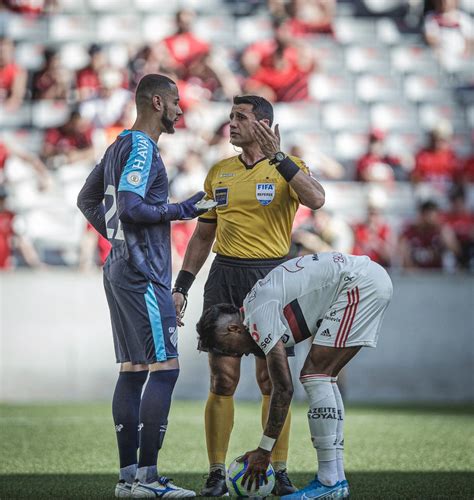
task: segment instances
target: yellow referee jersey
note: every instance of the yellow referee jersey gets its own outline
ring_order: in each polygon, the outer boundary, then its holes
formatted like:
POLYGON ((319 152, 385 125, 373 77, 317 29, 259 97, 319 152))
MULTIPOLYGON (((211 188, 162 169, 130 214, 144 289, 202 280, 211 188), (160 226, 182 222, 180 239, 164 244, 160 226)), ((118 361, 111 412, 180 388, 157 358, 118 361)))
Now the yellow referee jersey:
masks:
MULTIPOLYGON (((217 223, 216 238, 213 251, 221 255, 240 258, 265 259, 283 257, 289 253, 292 225, 299 203, 297 195, 287 182, 270 163, 268 159, 263 159, 252 166, 247 166, 238 155, 221 161, 213 166, 207 175, 204 186, 207 196, 218 202, 217 207, 199 218, 201 222, 217 223)), ((308 175, 309 170, 303 161, 295 156, 290 158, 308 175)))

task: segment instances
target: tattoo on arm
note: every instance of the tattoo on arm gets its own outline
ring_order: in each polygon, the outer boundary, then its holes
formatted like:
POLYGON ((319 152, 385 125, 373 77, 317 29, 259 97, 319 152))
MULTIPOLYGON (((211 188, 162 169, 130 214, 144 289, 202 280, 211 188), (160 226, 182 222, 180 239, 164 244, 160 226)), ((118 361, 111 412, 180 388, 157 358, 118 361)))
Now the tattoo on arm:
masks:
POLYGON ((287 416, 293 393, 293 385, 285 347, 281 339, 270 352, 267 356, 267 364, 272 385, 272 391, 269 415, 264 433, 269 437, 278 438, 287 416))

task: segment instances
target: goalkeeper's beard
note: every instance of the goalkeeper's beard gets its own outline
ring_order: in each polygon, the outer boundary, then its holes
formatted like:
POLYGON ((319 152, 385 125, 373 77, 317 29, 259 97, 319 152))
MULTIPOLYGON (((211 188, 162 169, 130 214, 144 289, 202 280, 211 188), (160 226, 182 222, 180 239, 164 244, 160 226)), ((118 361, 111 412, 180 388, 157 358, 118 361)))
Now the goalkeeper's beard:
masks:
POLYGON ((166 133, 171 134, 175 133, 174 125, 174 121, 169 118, 168 113, 168 106, 165 102, 164 104, 163 115, 161 119, 161 122, 164 129, 166 133))

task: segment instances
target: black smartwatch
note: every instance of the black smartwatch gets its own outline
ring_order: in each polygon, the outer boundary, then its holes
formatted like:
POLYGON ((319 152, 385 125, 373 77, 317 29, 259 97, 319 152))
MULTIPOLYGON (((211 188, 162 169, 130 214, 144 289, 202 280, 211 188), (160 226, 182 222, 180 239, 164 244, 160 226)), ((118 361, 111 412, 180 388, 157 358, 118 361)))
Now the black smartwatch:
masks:
POLYGON ((275 154, 275 156, 268 162, 272 165, 282 162, 286 157, 286 154, 280 151, 275 154))

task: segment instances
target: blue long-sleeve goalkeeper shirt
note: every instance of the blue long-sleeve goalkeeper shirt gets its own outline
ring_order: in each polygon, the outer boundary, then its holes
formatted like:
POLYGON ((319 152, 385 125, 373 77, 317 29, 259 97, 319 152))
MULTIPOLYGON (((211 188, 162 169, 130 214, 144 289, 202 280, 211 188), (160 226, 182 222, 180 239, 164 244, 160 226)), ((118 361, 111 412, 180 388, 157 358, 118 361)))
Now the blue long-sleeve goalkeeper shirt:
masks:
POLYGON ((145 292, 150 280, 169 289, 171 285, 171 262, 170 221, 178 218, 176 205, 168 204, 168 181, 167 174, 156 144, 144 133, 140 131, 124 130, 106 151, 103 158, 90 174, 78 197, 78 206, 95 229, 111 242, 112 248, 104 267, 104 272, 107 278, 116 285, 135 291, 145 292))

